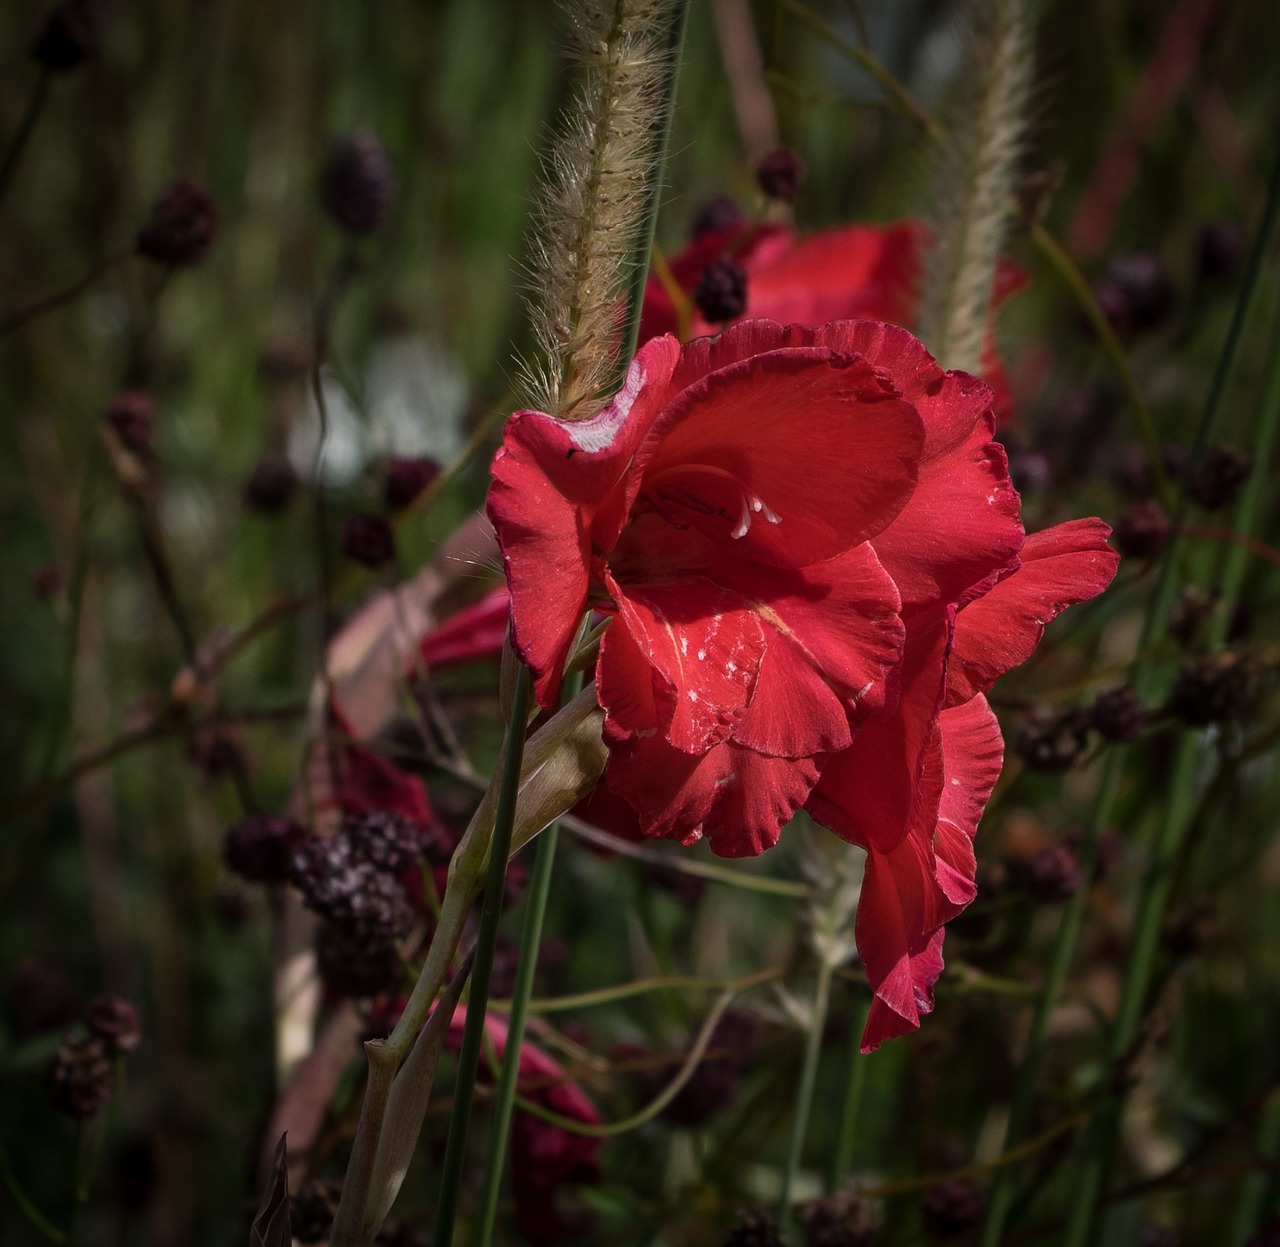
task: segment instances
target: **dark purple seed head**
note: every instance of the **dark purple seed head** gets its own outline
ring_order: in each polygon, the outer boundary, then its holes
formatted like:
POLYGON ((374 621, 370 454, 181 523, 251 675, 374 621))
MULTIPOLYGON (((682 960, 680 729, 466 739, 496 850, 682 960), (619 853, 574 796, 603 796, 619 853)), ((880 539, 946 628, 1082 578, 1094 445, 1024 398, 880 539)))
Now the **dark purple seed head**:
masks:
POLYGON ((748 281, 745 269, 727 257, 722 257, 709 264, 700 277, 693 293, 694 302, 704 318, 710 323, 725 323, 742 315, 746 311, 748 281))
POLYGON ((97 1117, 109 1103, 115 1087, 115 1068, 110 1051, 102 1039, 92 1036, 65 1040, 46 1068, 45 1087, 46 1095, 55 1109, 66 1116, 82 1121, 97 1117))
POLYGON ((794 151, 786 148, 778 148, 766 154, 757 165, 756 174, 759 187, 769 199, 789 203, 794 202, 806 175, 806 165, 794 151))
POLYGON ((174 182, 154 204, 150 216, 137 236, 136 247, 138 254, 169 267, 193 267, 203 260, 216 239, 219 227, 219 218, 215 202, 204 184, 194 179, 183 177, 174 182))
POLYGON ((154 422, 154 406, 149 392, 142 389, 128 389, 118 393, 112 398, 104 412, 104 419, 125 447, 137 454, 145 456, 150 454, 153 446, 154 422))
POLYGON ((1073 708, 1040 707, 1025 718, 1015 734, 1014 749, 1030 769, 1047 771, 1065 771, 1076 763, 1087 745, 1087 723, 1079 711, 1073 708))
POLYGON ((1124 556, 1146 560, 1157 558, 1163 551, 1173 533, 1173 523, 1160 504, 1152 500, 1144 500, 1132 504, 1124 515, 1114 526, 1112 535, 1117 548, 1124 556))
POLYGON ((1133 690, 1125 685, 1105 692, 1097 697, 1089 713, 1090 724, 1105 740, 1120 742, 1132 740, 1141 734, 1148 720, 1148 715, 1141 701, 1133 690))
POLYGON ((277 454, 267 454, 260 459, 253 469, 245 486, 244 493, 245 504, 250 510, 266 515, 274 515, 283 510, 292 499, 298 484, 296 472, 287 457, 277 454))
POLYGON ((433 458, 423 456, 419 457, 394 457, 388 462, 384 486, 384 501, 389 511, 397 512, 407 508, 436 479, 440 471, 439 464, 433 458))
POLYGON ((708 233, 719 232, 736 226, 744 222, 746 218, 743 208, 732 196, 722 194, 713 197, 700 206, 691 223, 691 236, 696 238, 708 233))
POLYGON ((240 824, 228 830, 224 843, 223 859, 228 868, 251 882, 267 884, 283 884, 291 879, 295 853, 307 839, 307 832, 300 824, 284 816, 262 813, 248 815, 240 824))
POLYGON ((354 561, 370 568, 382 567, 394 561, 396 551, 394 531, 385 517, 370 513, 361 513, 353 516, 343 525, 340 536, 340 544, 345 554, 354 561))
POLYGON ((1071 898, 1080 888, 1082 880, 1076 853, 1065 844, 1055 844, 1042 849, 1028 858, 1024 865, 1024 883, 1027 893, 1037 900, 1049 904, 1063 903, 1071 898))
POLYGON ((321 200, 325 208, 342 229, 353 235, 365 236, 375 233, 390 215, 397 193, 397 182, 393 167, 381 142, 371 130, 363 129, 333 140, 321 178, 321 200))
POLYGON ((123 997, 105 994, 91 1001, 84 1010, 83 1020, 90 1033, 100 1039, 112 1054, 133 1051, 141 1041, 141 1030, 136 1009, 132 1003, 123 997))
POLYGON ((939 1185, 931 1189, 922 1201, 921 1212, 926 1231, 940 1239, 951 1239, 965 1236, 977 1227, 985 1214, 986 1202, 984 1192, 973 1183, 964 1179, 939 1185))
POLYGON ((1208 223, 1202 227, 1197 238, 1196 257, 1198 273, 1203 279, 1212 280, 1228 276, 1236 270, 1243 254, 1246 240, 1243 228, 1236 222, 1223 220, 1208 223))
POLYGON ((103 0, 67 0, 52 11, 30 48, 30 56, 47 70, 54 73, 65 73, 100 54, 106 23, 106 6, 103 0))

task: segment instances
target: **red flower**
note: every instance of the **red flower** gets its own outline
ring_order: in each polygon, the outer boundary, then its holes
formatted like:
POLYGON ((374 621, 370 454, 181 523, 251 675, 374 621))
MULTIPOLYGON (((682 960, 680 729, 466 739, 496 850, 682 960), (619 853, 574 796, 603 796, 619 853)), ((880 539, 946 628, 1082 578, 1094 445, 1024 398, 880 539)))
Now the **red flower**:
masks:
POLYGON ((761 852, 800 806, 869 854, 857 939, 877 1000, 865 1039, 869 1045, 919 1024, 941 965, 941 926, 973 897, 972 835, 1002 760, 999 731, 981 695, 1000 673, 1025 660, 1058 610, 1101 592, 1117 564, 1100 521, 1079 521, 1025 539, 1003 451, 992 439, 991 390, 966 373, 945 373, 907 331, 874 322, 838 322, 818 328, 753 321, 679 348, 669 336, 653 340, 639 352, 620 395, 594 419, 572 425, 532 411, 513 416, 495 465, 489 509, 508 568, 516 649, 534 672, 540 702, 551 706, 575 629, 588 604, 616 617, 602 639, 595 681, 610 749, 606 785, 635 812, 645 833, 692 841, 706 833, 716 853, 737 856, 761 852))
POLYGON ((501 653, 510 612, 508 589, 503 586, 492 590, 478 601, 456 612, 424 634, 418 644, 419 655, 430 671, 484 657, 496 657, 501 653))
MULTIPOLYGON (((853 224, 799 238, 784 226, 743 223, 701 235, 668 262, 670 273, 683 295, 690 299, 708 265, 724 256, 733 259, 746 272, 746 305, 744 316, 817 326, 838 319, 870 319, 910 327, 914 324, 928 233, 921 223, 905 221, 882 226, 853 224)), ((676 302, 658 275, 651 275, 645 292, 639 341, 664 333, 680 332, 676 302)), ((981 370, 995 392, 996 415, 1002 419, 1008 411, 1008 383, 992 337, 988 333, 981 370)), ((992 292, 992 310, 1027 283, 1025 273, 1014 264, 1000 262, 992 292)), ((700 336, 720 329, 704 320, 695 307, 686 336, 700 336)))

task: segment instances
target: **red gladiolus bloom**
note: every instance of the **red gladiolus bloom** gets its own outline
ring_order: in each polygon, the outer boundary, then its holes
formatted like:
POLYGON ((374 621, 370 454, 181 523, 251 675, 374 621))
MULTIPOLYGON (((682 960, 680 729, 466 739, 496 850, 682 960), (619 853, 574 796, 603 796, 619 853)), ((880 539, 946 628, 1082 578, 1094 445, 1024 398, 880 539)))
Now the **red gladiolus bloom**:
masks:
MULTIPOLYGON (((883 225, 852 224, 798 238, 788 227, 746 222, 701 235, 668 261, 670 274, 684 296, 690 298, 707 266, 725 256, 742 266, 746 276, 746 318, 761 318, 816 326, 842 319, 878 320, 910 328, 915 320, 928 232, 919 222, 904 221, 883 225)), ((645 289, 639 341, 680 330, 676 304, 660 277, 652 274, 645 289)), ((996 415, 1002 421, 1009 408, 1008 382, 991 333, 987 333, 981 371, 994 390, 996 415)), ((1000 262, 990 298, 992 311, 1026 284, 1026 274, 1014 264, 1000 262)), ((708 323, 694 307, 688 337, 718 332, 720 325, 708 323)))
POLYGON ((665 336, 641 349, 618 396, 592 420, 571 424, 532 411, 514 415, 495 463, 489 506, 509 573, 516 649, 532 669, 540 703, 551 706, 575 629, 588 604, 616 618, 603 635, 595 680, 610 749, 606 786, 634 812, 644 833, 693 841, 705 833, 717 854, 759 854, 800 806, 869 855, 856 936, 877 1000, 864 1041, 868 1046, 918 1025, 941 967, 941 926, 973 897, 972 835, 1003 758, 999 731, 982 696, 997 676, 1027 658, 1050 618, 1105 588, 1117 564, 1100 521, 1080 521, 1025 538, 1003 450, 992 439, 991 390, 971 375, 943 371, 906 330, 862 320, 815 328, 753 320, 681 347, 665 336))
POLYGON ((418 653, 429 671, 437 671, 445 667, 463 663, 479 658, 495 657, 501 654, 510 613, 508 589, 502 586, 492 590, 479 600, 448 617, 423 635, 418 644, 418 653))

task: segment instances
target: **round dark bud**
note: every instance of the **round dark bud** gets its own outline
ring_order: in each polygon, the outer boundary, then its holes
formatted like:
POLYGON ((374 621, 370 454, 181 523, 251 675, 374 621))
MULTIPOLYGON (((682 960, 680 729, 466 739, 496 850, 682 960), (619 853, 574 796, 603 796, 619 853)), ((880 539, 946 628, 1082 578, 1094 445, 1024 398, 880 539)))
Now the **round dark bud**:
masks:
POLYGON ((394 531, 385 517, 370 513, 361 513, 351 517, 342 527, 340 535, 341 548, 348 557, 366 567, 375 568, 384 566, 394 561, 396 551, 394 531))
POLYGON ((263 456, 254 467, 245 486, 244 495, 245 504, 249 509, 264 514, 276 514, 283 510, 291 500, 298 484, 297 475, 289 460, 283 455, 269 454, 263 456))
POLYGON ((201 263, 217 237, 219 222, 217 208, 207 188, 198 180, 183 177, 174 182, 154 204, 150 216, 137 237, 136 250, 141 255, 170 267, 190 267, 201 263))
POLYGON ((37 569, 31 574, 30 584, 32 593, 42 601, 47 601, 57 596, 62 590, 64 586, 64 578, 60 569, 55 566, 47 565, 37 569))
POLYGON ((304 346, 279 343, 265 349, 258 358, 258 375, 267 385, 282 386, 301 381, 308 375, 312 362, 311 351, 304 346))
POLYGON ((355 851, 378 870, 391 875, 401 875, 423 856, 430 838, 430 831, 405 816, 389 811, 371 810, 350 815, 344 820, 343 831, 355 851))
POLYGON ((786 148, 778 148, 765 155, 757 164, 756 175, 760 188, 769 199, 789 203, 794 202, 806 175, 806 165, 794 151, 786 148))
POLYGON ((135 453, 144 456, 149 455, 152 449, 154 426, 154 408, 150 393, 141 389, 129 389, 118 393, 112 398, 104 413, 104 418, 124 446, 135 453))
POLYGON ((772 1220, 761 1214, 741 1211, 738 1216, 738 1223, 723 1241, 722 1247, 785 1247, 785 1242, 777 1226, 772 1220))
POLYGON ((87 1120, 100 1114, 110 1101, 115 1085, 115 1069, 109 1050, 104 1041, 96 1036, 65 1040, 46 1069, 45 1088, 48 1099, 56 1110, 76 1120, 87 1120))
POLYGON ((1212 280, 1230 275, 1237 267, 1244 251, 1245 241, 1244 231, 1240 225, 1231 221, 1219 221, 1209 223, 1202 227, 1197 238, 1196 255, 1198 273, 1203 279, 1212 280))
POLYGON ((704 269, 693 292, 694 303, 707 322, 722 323, 730 321, 742 315, 747 307, 747 275, 745 269, 726 256, 715 260, 704 269))
POLYGON ((83 1020, 90 1033, 101 1040, 112 1054, 133 1051, 141 1041, 141 1031, 136 1009, 132 1003, 121 997, 105 994, 91 1001, 84 1010, 83 1020))
POLYGON ((866 1202, 844 1193, 839 1193, 816 1201, 806 1207, 803 1215, 804 1247, 870 1247, 874 1241, 875 1229, 871 1211, 866 1202))
POLYGON ((1196 646, 1211 616, 1215 603, 1214 595, 1196 585, 1183 585, 1180 589, 1178 601, 1170 611, 1166 625, 1170 636, 1184 646, 1190 648, 1196 646))
POLYGON ((1173 523, 1160 504, 1152 500, 1143 500, 1132 504, 1124 515, 1114 526, 1112 535, 1116 546, 1124 556, 1146 560, 1155 559, 1161 554, 1173 533, 1173 523))
MULTIPOLYGON (((1120 284, 1109 277, 1104 276, 1096 280, 1091 287, 1092 296, 1097 307, 1116 335, 1123 337, 1129 334, 1133 326, 1133 313, 1129 298, 1120 284)), ((1085 327, 1088 328, 1088 322, 1084 321, 1085 327)))
POLYGON ((1248 708, 1256 689, 1256 674, 1254 666, 1248 657, 1236 651, 1226 650, 1186 659, 1171 689, 1167 710, 1175 717, 1192 726, 1203 726, 1240 718, 1248 708))
POLYGON ((304 1244, 324 1242, 329 1238, 337 1209, 341 1188, 338 1182, 308 1179, 290 1199, 290 1225, 294 1239, 304 1244))
POLYGON ((1014 749, 1030 769, 1049 771, 1065 771, 1075 764, 1087 745, 1087 724, 1079 711, 1073 708, 1059 709, 1044 707, 1030 714, 1019 727, 1015 735, 1014 749))
POLYGON ((1021 451, 1010 456, 1009 465, 1010 478, 1019 493, 1031 495, 1043 493, 1048 489, 1052 481, 1052 465, 1048 456, 1038 451, 1021 451))
POLYGON ((1185 475, 1185 489, 1190 498, 1207 509, 1218 509, 1233 503, 1253 468, 1253 458, 1248 454, 1230 446, 1216 446, 1208 449, 1197 462, 1189 467, 1185 475))
POLYGON ((431 457, 394 457, 388 463, 384 486, 384 500, 388 510, 395 512, 405 509, 416 500, 419 496, 439 475, 440 467, 431 457))
POLYGON ((356 998, 365 998, 395 990, 403 980, 404 970, 393 940, 368 940, 360 938, 347 927, 327 922, 320 930, 316 948, 318 973, 324 985, 338 995, 356 998))
POLYGON ((369 235, 377 231, 391 212, 397 192, 396 176, 386 152, 376 135, 371 130, 360 130, 333 141, 321 178, 321 199, 324 207, 343 230, 355 235, 369 235))
POLYGON ((1127 301, 1129 326, 1135 330, 1154 328, 1166 319, 1174 306, 1174 289, 1167 270, 1157 254, 1150 252, 1136 252, 1115 256, 1108 267, 1105 278, 1116 284, 1127 301))
POLYGON ((726 194, 720 194, 706 201, 697 211, 691 224, 691 235, 696 238, 706 234, 726 230, 743 223, 746 219, 745 213, 737 200, 726 194))
POLYGON ((230 730, 214 726, 195 731, 188 743, 188 755, 193 764, 207 777, 211 779, 243 773, 247 770, 247 764, 239 742, 230 730))
POLYGON ((86 60, 94 58, 100 53, 104 34, 106 14, 103 0, 67 0, 53 11, 30 47, 30 55, 49 72, 60 73, 70 71, 86 60))
POLYGON ((957 1180, 934 1187, 927 1194, 921 1204, 922 1219, 927 1232, 938 1238, 947 1239, 962 1237, 977 1227, 985 1213, 986 1199, 981 1189, 969 1181, 957 1180))
POLYGON ((1181 1240, 1176 1231, 1152 1222, 1147 1222, 1140 1228, 1138 1236, 1138 1247, 1180 1247, 1181 1240))
POLYGON ((1104 739, 1115 742, 1129 741, 1140 735, 1146 725, 1148 717, 1142 702, 1127 685, 1106 691, 1098 696, 1089 713, 1090 724, 1104 739))
POLYGON ((1170 916, 1163 933, 1163 943, 1167 952, 1176 960, 1185 960, 1198 955, 1212 938, 1216 928, 1216 914, 1213 902, 1206 898, 1200 898, 1170 916))
POLYGON ((1027 859, 1024 865, 1024 885, 1027 892, 1033 899, 1050 904, 1062 903, 1070 899, 1080 888, 1082 879, 1075 853, 1066 844, 1056 844, 1044 848, 1027 859))
POLYGON ((291 880, 294 855, 307 839, 307 832, 300 824, 287 817, 256 812, 248 816, 239 824, 228 831, 224 842, 223 859, 228 868, 245 879, 255 883, 282 884, 291 880))

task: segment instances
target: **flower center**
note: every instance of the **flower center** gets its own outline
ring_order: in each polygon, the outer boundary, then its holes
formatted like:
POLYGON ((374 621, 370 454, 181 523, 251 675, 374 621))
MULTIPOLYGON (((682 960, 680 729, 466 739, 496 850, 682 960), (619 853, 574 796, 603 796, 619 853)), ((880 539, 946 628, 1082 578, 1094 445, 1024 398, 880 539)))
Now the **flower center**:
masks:
POLYGON ((717 517, 732 525, 730 537, 738 540, 748 533, 754 515, 762 515, 767 522, 775 525, 781 522, 781 517, 735 475, 727 470, 706 464, 682 464, 662 470, 645 481, 644 494, 667 521, 677 527, 687 527, 663 507, 678 507, 705 517, 717 517), (699 477, 711 487, 700 490, 681 478, 699 477))

